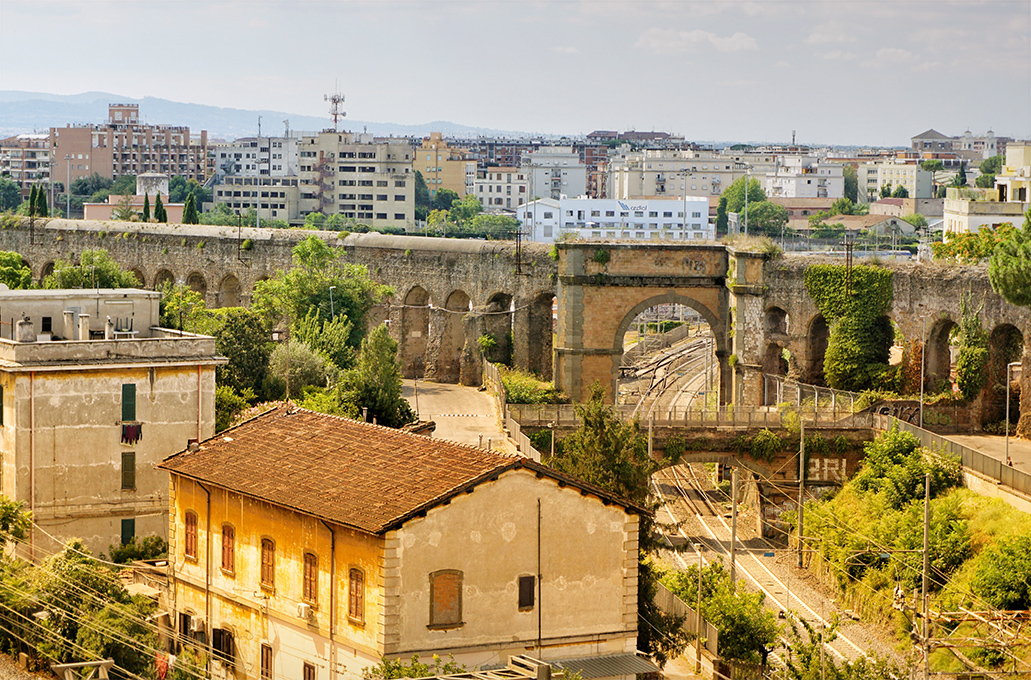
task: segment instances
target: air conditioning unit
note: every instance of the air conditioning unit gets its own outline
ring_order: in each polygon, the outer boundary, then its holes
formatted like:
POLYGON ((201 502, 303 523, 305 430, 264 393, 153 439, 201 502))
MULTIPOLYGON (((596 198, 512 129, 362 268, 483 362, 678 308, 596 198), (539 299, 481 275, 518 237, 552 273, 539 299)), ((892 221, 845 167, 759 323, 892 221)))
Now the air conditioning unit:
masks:
POLYGON ((305 603, 301 603, 297 605, 297 616, 302 619, 307 620, 311 617, 312 609, 311 605, 305 603))

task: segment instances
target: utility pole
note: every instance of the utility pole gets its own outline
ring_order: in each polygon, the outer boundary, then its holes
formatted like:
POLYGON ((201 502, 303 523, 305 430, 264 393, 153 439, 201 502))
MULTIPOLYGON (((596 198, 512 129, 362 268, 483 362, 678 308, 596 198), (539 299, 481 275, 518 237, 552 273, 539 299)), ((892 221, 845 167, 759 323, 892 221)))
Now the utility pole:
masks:
POLYGON ((930 514, 930 473, 925 473, 925 491, 923 545, 922 594, 922 636, 923 658, 923 680, 928 680, 929 670, 929 654, 928 589, 929 563, 929 536, 930 514))
POLYGON ((256 228, 260 228, 261 193, 262 179, 260 170, 261 160, 260 161, 261 147, 261 120, 262 116, 258 115, 258 143, 257 152, 258 182, 257 199, 256 222, 256 228))
POLYGON ((698 578, 697 599, 695 612, 696 630, 697 637, 695 642, 696 648, 695 674, 701 674, 701 653, 702 621, 701 612, 702 590, 702 572, 703 568, 702 559, 701 545, 696 543, 694 547, 698 555, 698 578))
POLYGON ((733 587, 736 582, 736 553, 737 531, 738 499, 738 471, 735 466, 732 470, 731 488, 732 502, 732 532, 730 554, 730 580, 733 587))
POLYGON ((798 479, 799 477, 798 498, 798 559, 797 564, 799 568, 803 568, 803 499, 805 472, 805 447, 804 420, 802 411, 800 407, 799 412, 801 438, 800 439, 799 466, 798 479))

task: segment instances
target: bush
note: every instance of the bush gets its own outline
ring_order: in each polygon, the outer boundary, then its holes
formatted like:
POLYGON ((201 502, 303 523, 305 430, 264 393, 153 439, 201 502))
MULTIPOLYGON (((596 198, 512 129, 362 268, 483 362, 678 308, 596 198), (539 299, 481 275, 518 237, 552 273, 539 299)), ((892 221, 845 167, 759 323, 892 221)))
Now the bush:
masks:
POLYGON ((502 382, 505 388, 508 403, 519 404, 557 404, 570 402, 569 397, 556 390, 553 383, 543 381, 533 374, 500 366, 502 382))
POLYGON ((683 438, 676 435, 672 435, 666 439, 664 450, 664 461, 671 465, 677 465, 686 449, 686 444, 683 438))
POLYGON ((109 552, 111 561, 120 564, 124 564, 139 560, 150 560, 168 556, 168 545, 160 536, 150 536, 142 538, 138 543, 135 536, 127 543, 119 546, 109 545, 109 552))
POLYGON ((235 391, 232 387, 225 385, 217 385, 215 395, 215 410, 216 414, 215 431, 220 432, 230 427, 238 414, 246 409, 249 405, 247 399, 235 391))
POLYGON ((975 593, 994 607, 1005 610, 1025 610, 1031 608, 1031 535, 1026 534, 1009 540, 1003 541, 985 550, 979 558, 977 568, 972 581, 972 588, 975 593))

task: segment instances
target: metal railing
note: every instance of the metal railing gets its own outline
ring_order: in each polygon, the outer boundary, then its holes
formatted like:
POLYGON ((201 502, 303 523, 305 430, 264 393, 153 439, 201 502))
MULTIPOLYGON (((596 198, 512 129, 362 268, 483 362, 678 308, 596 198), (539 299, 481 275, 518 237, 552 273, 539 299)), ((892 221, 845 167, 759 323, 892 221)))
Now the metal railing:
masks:
POLYGON ((769 405, 775 405, 783 403, 794 403, 799 410, 804 403, 811 401, 816 407, 838 412, 851 412, 860 396, 859 393, 812 385, 796 382, 779 375, 763 374, 764 381, 763 398, 763 403, 769 405))
POLYGON ((692 636, 699 635, 699 622, 701 627, 700 637, 702 638, 704 648, 714 655, 718 656, 718 631, 712 624, 697 614, 694 608, 688 605, 659 581, 656 585, 656 593, 653 599, 655 604, 659 609, 668 614, 685 617, 682 629, 692 636))
POLYGON ((514 443, 518 452, 523 456, 531 459, 537 462, 541 462, 541 453, 537 451, 528 437, 521 432, 521 424, 517 419, 512 417, 507 400, 507 396, 498 365, 484 360, 483 365, 482 382, 493 395, 498 405, 505 427, 509 433, 509 437, 514 443))

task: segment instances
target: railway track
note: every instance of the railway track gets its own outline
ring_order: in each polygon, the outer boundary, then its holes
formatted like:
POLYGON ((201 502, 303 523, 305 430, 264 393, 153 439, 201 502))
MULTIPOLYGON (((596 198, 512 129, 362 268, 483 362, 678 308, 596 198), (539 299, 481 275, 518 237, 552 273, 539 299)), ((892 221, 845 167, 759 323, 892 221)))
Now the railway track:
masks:
POLYGON ((673 392, 673 401, 665 406, 672 406, 690 386, 694 386, 694 392, 690 394, 692 401, 705 379, 699 375, 705 366, 706 352, 711 350, 711 337, 706 335, 692 339, 681 345, 662 352, 632 369, 641 395, 632 415, 649 417, 658 409, 662 409, 664 399, 668 401, 668 395, 673 392), (647 387, 641 390, 640 385, 647 380, 647 387))

